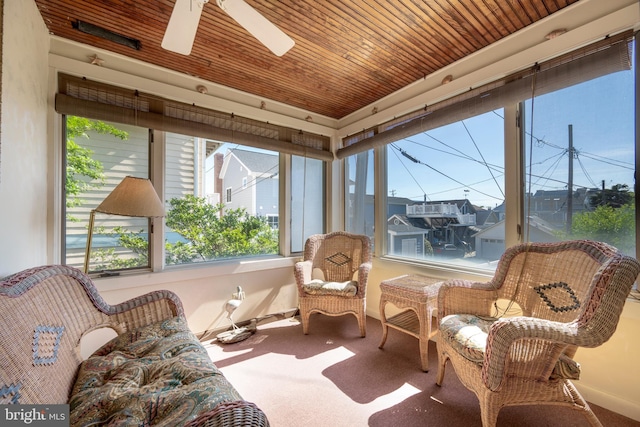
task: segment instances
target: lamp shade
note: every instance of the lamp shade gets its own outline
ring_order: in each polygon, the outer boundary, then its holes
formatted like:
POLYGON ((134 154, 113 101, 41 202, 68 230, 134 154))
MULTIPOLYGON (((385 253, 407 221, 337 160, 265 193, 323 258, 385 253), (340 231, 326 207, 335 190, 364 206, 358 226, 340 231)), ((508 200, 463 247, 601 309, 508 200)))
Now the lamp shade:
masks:
POLYGON ((160 217, 165 216, 165 209, 149 179, 127 176, 114 189, 95 210, 96 212, 133 217, 160 217))

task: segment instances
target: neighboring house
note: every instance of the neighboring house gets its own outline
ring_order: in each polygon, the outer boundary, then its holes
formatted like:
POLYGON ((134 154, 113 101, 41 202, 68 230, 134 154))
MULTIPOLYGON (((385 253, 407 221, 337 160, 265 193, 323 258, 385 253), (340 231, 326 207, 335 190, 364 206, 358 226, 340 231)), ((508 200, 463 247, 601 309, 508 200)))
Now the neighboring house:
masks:
POLYGON ((477 230, 473 228, 476 224, 476 216, 481 210, 466 199, 416 203, 410 200, 401 199, 405 201, 403 212, 399 212, 400 204, 389 205, 387 224, 389 253, 410 257, 421 257, 432 254, 427 242, 437 251, 452 244, 459 248, 459 254, 473 251, 473 243, 472 234, 477 230))
POLYGON ((537 190, 528 200, 531 205, 531 212, 548 222, 558 226, 566 224, 570 209, 573 215, 591 210, 589 202, 590 197, 600 191, 596 188, 588 189, 584 187, 580 187, 573 191, 570 205, 567 190, 537 190))
MULTIPOLYGON (((364 201, 360 203, 354 203, 354 192, 349 192, 347 202, 350 206, 346 210, 351 216, 346 219, 347 225, 346 229, 351 230, 358 230, 359 233, 365 234, 373 238, 374 234, 374 196, 370 194, 364 195, 364 201), (363 206, 364 211, 361 215, 356 213, 355 206, 363 206), (355 218, 356 214, 360 216, 355 218)), ((395 214, 406 214, 406 205, 416 203, 410 199, 402 197, 387 197, 387 216, 389 217, 395 214)))
POLYGON ((405 257, 418 258, 428 255, 425 245, 425 240, 428 240, 430 229, 423 219, 419 218, 410 218, 405 214, 394 214, 389 218, 387 222, 389 253, 405 257))
POLYGON ((454 200, 436 201, 417 203, 406 206, 406 213, 407 217, 417 219, 422 219, 429 230, 429 240, 434 247, 446 244, 453 244, 457 246, 467 246, 469 242, 472 232, 469 228, 477 224, 476 217, 478 210, 468 199, 454 200))
POLYGON ((221 185, 221 199, 225 209, 245 208, 248 214, 266 217, 273 228, 278 228, 279 191, 279 159, 278 155, 261 152, 238 149, 229 149, 225 155, 220 173, 221 185))
MULTIPOLYGON (((505 243, 505 221, 502 220, 497 223, 485 227, 473 235, 475 248, 475 258, 492 261, 498 260, 506 248, 505 243)), ((524 231, 529 234, 527 241, 538 242, 551 242, 560 240, 552 232, 558 228, 535 215, 532 215, 527 222, 529 229, 524 231)))

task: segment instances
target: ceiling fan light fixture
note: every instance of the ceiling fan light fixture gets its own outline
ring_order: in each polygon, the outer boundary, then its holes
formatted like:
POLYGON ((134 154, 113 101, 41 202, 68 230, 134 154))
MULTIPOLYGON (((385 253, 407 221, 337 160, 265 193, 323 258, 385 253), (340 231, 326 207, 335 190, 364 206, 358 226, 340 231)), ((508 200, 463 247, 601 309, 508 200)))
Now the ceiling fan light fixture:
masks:
POLYGON ((218 6, 240 25, 269 49, 277 56, 282 56, 295 45, 294 40, 268 20, 252 7, 243 0, 217 0, 218 6))
POLYGON ((204 6, 209 0, 176 0, 161 46, 165 49, 171 51, 185 55, 190 55, 201 16, 204 6), (181 36, 177 37, 178 33, 181 36))

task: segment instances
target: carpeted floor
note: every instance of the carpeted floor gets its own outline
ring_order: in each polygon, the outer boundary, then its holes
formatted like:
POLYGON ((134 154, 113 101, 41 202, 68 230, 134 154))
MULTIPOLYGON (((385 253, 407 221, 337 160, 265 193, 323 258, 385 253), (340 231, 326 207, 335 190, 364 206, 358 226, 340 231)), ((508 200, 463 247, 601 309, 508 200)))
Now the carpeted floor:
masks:
MULTIPOLYGON (((435 343, 430 342, 429 358, 430 368, 428 374, 420 370, 418 340, 391 328, 383 350, 378 348, 381 337, 381 326, 378 320, 368 317, 366 338, 360 338, 355 316, 332 317, 315 314, 311 317, 309 335, 304 335, 297 318, 284 318, 259 324, 257 332, 245 341, 227 345, 204 341, 212 359, 245 399, 256 403, 267 415, 273 427, 338 427, 379 426, 400 427, 423 426, 481 426, 479 406, 475 395, 461 385, 452 367, 448 364, 442 388, 435 385, 437 362, 435 343)), ((503 408, 498 419, 498 427, 587 426, 587 422, 581 414, 568 408, 548 405, 503 408)), ((593 410, 605 427, 640 427, 640 423, 592 404, 593 410)))

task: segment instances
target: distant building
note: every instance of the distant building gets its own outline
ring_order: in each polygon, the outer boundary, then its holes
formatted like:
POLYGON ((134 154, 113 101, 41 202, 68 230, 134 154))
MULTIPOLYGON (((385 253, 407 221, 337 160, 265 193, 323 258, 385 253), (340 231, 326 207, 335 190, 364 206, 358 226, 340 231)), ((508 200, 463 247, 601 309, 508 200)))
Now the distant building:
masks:
MULTIPOLYGON (((498 260, 506 248, 505 241, 505 221, 502 220, 497 223, 485 227, 473 235, 475 250, 475 257, 479 259, 490 260, 498 260)), ((529 237, 528 241, 537 242, 551 242, 560 240, 552 232, 558 228, 536 216, 536 214, 529 217, 528 225, 529 230, 525 230, 529 237)))
MULTIPOLYGON (((279 155, 239 149, 230 149, 224 156, 219 176, 221 199, 225 210, 231 209, 244 208, 248 214, 256 216, 265 216, 273 228, 278 228, 279 208, 279 155)), ((223 156, 217 152, 216 156, 223 156)))
POLYGON ((437 251, 448 245, 453 245, 459 249, 461 254, 473 251, 472 236, 476 230, 470 228, 476 225, 476 217, 479 210, 465 198, 460 200, 453 200, 429 202, 412 202, 404 205, 405 213, 396 213, 390 216, 387 221, 387 226, 389 238, 389 253, 410 257, 419 257, 432 254, 433 250, 437 251))
POLYGON ((543 220, 560 227, 566 224, 570 208, 572 215, 591 210, 589 201, 591 196, 601 191, 595 188, 588 189, 584 187, 580 187, 572 192, 571 204, 569 204, 568 190, 537 190, 528 200, 531 205, 531 212, 543 220))

